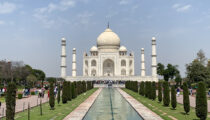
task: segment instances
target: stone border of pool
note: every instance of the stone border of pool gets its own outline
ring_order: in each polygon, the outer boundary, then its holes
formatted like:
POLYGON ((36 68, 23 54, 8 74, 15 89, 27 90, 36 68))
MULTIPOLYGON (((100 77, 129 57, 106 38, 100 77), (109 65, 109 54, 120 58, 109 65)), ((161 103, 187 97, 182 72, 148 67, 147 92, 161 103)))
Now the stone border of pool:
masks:
POLYGON ((82 120, 88 111, 91 107, 94 102, 100 93, 102 89, 103 88, 100 88, 96 91, 90 96, 82 103, 73 111, 62 120, 82 120))
POLYGON ((144 120, 163 120, 162 118, 152 111, 139 102, 131 96, 122 90, 123 89, 118 88, 117 89, 119 92, 128 102, 137 112, 144 120))

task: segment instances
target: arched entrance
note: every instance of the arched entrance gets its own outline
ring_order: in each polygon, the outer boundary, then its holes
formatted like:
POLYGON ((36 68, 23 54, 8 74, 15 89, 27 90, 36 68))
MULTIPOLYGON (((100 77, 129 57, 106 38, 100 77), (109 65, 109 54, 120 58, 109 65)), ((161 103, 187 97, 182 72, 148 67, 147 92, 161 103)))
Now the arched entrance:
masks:
POLYGON ((108 59, 104 61, 103 64, 103 76, 114 76, 114 62, 110 59, 108 59))

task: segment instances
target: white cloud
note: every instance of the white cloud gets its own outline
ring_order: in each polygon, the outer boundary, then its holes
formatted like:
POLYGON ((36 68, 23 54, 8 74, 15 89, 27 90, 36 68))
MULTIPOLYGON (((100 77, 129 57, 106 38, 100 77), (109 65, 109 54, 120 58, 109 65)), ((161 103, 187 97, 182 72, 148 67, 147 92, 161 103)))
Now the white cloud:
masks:
POLYGON ((129 0, 120 0, 119 4, 121 5, 125 5, 129 3, 129 0))
POLYGON ((70 7, 74 7, 75 5, 75 1, 73 0, 60 0, 60 2, 56 4, 54 3, 50 3, 45 7, 35 9, 35 12, 33 16, 44 24, 44 27, 49 28, 55 24, 55 20, 49 18, 49 13, 51 13, 55 11, 65 11, 69 9, 70 7))
POLYGON ((11 13, 16 9, 16 5, 12 3, 6 2, 2 3, 0 3, 0 14, 4 14, 11 13))
POLYGON ((190 4, 186 5, 175 4, 171 7, 174 9, 178 12, 184 12, 189 10, 192 6, 190 4))
POLYGON ((5 23, 5 21, 0 20, 0 25, 4 25, 5 23))
POLYGON ((49 3, 48 6, 40 8, 35 9, 35 11, 43 14, 44 13, 50 13, 57 10, 58 11, 64 11, 71 7, 74 7, 75 5, 75 1, 73 0, 61 0, 60 2, 56 4, 54 3, 49 3))
POLYGON ((89 24, 90 19, 94 14, 95 13, 87 12, 87 11, 83 13, 77 15, 78 19, 81 24, 89 24))

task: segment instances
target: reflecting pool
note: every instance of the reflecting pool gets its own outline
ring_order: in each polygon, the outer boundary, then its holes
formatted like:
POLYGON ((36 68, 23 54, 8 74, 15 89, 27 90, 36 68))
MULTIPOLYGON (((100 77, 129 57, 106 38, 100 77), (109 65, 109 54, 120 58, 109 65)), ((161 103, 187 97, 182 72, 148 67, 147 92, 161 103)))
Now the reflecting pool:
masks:
POLYGON ((125 100, 117 90, 116 88, 111 88, 103 88, 101 92, 92 106, 86 115, 83 120, 143 120, 130 104, 125 100))

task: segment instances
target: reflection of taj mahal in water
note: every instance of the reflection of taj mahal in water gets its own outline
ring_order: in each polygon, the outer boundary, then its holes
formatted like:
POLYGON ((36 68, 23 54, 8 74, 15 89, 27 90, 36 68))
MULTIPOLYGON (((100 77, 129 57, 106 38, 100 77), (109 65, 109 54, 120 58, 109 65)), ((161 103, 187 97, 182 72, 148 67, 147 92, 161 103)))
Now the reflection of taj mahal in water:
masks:
POLYGON ((144 48, 141 49, 141 61, 141 75, 135 76, 134 66, 134 54, 132 53, 128 53, 126 47, 120 45, 120 39, 116 33, 115 33, 108 27, 105 31, 100 34, 97 39, 97 46, 93 46, 90 50, 90 56, 86 53, 84 53, 83 58, 83 76, 77 76, 76 73, 76 51, 75 47, 73 50, 72 59, 72 76, 66 76, 66 46, 66 42, 65 38, 62 38, 62 43, 61 64, 61 77, 69 81, 82 80, 128 80, 149 81, 156 81, 158 80, 157 76, 156 47, 156 40, 153 36, 152 41, 152 65, 151 63, 152 71, 152 75, 150 76, 146 76, 144 52, 144 48))

